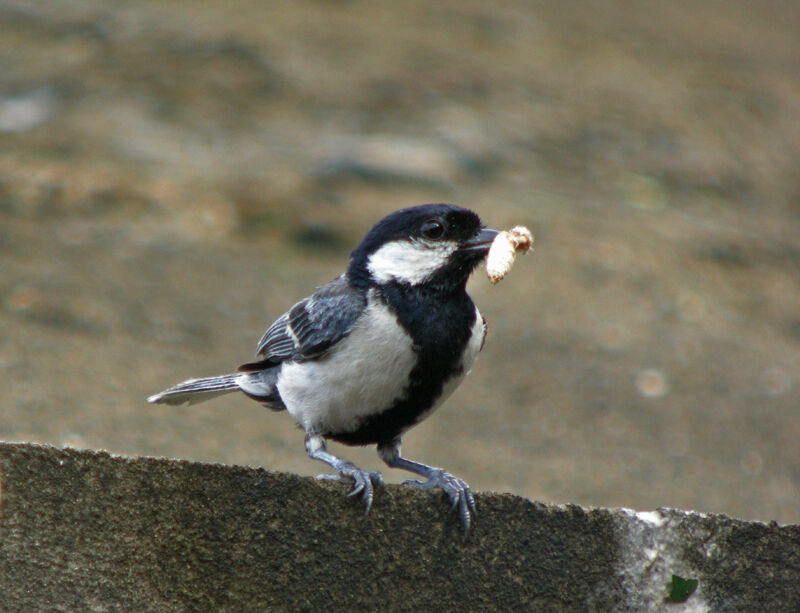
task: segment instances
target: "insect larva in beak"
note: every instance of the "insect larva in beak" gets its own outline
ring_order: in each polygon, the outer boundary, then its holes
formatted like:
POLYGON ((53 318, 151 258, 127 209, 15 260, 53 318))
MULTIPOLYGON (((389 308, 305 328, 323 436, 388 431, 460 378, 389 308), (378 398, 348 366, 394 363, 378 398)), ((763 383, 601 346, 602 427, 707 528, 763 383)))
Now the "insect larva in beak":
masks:
POLYGON ((531 232, 525 226, 517 226, 509 230, 498 233, 491 245, 486 260, 486 272, 491 283, 495 284, 506 276, 514 262, 517 252, 526 253, 532 245, 534 240, 531 232))

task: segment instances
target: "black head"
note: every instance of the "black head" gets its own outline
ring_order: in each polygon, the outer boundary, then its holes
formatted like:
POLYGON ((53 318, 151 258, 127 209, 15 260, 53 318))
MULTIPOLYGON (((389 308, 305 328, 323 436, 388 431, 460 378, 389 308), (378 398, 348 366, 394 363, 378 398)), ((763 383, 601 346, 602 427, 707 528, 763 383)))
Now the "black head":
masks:
POLYGON ((497 231, 483 228, 479 217, 472 211, 449 204, 426 204, 397 211, 384 218, 369 231, 357 249, 352 252, 348 275, 353 283, 367 285, 391 283, 414 286, 423 284, 444 287, 463 287, 473 269, 485 256, 497 231))

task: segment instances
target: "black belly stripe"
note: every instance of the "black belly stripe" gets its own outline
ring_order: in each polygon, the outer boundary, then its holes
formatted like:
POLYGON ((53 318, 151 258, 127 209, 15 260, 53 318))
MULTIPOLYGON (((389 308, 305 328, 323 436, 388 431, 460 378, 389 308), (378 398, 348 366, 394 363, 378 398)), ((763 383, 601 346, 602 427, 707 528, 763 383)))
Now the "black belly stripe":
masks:
POLYGON ((405 395, 386 410, 363 418, 355 430, 347 432, 332 432, 322 433, 326 437, 348 445, 363 445, 377 443, 389 443, 418 421, 420 417, 430 409, 441 395, 444 384, 454 376, 458 376, 463 373, 462 356, 469 342, 476 317, 475 305, 465 291, 455 292, 443 298, 441 294, 429 289, 403 287, 391 285, 381 289, 380 296, 395 314, 413 340, 418 360, 409 377, 410 382, 405 395))

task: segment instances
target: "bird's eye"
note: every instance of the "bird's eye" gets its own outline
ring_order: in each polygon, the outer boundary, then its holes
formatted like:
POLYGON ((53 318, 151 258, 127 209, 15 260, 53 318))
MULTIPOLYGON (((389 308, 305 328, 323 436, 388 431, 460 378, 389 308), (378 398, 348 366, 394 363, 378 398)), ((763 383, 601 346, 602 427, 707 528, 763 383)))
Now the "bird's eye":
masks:
POLYGON ((423 237, 427 239, 434 240, 440 239, 444 235, 445 229, 444 224, 437 220, 428 220, 422 224, 420 231, 423 237))

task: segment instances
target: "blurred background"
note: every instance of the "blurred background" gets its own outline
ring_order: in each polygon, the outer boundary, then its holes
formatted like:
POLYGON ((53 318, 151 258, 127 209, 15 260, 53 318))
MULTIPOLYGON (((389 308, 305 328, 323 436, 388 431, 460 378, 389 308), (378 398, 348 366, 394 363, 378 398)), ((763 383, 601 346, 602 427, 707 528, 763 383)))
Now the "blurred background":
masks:
MULTIPOLYGON (((271 413, 244 397, 228 396, 189 409, 147 405, 146 396, 189 377, 225 373, 251 358, 261 333, 283 310, 344 270, 349 252, 373 223, 392 210, 417 203, 445 201, 475 209, 491 227, 530 226, 537 246, 494 288, 479 270, 469 287, 489 325, 489 338, 472 375, 438 413, 404 437, 405 454, 449 469, 479 490, 507 491, 544 501, 644 508, 671 506, 779 522, 800 522, 800 29, 800 5, 787 1, 578 2, 325 0, 286 2, 0 0, 0 439, 249 465, 313 475, 324 468, 306 458, 302 436, 288 415, 271 413)), ((369 468, 382 468, 373 451, 332 446, 332 450, 369 468)), ((407 475, 384 471, 391 482, 407 475)))

